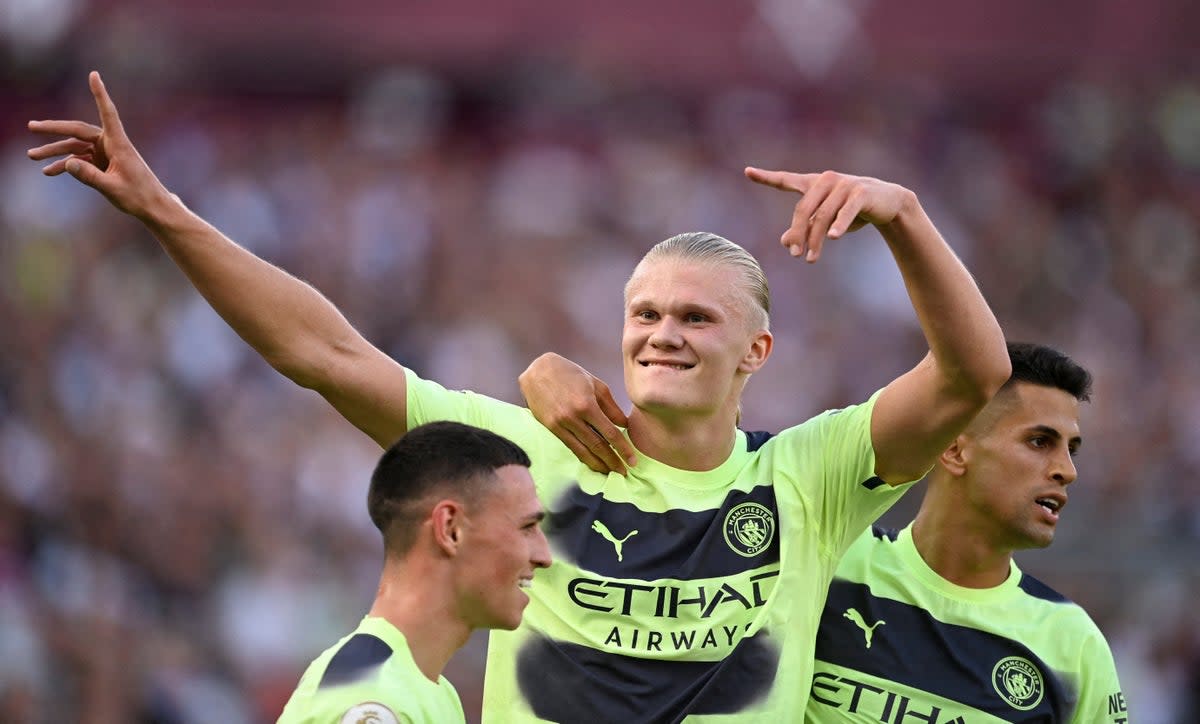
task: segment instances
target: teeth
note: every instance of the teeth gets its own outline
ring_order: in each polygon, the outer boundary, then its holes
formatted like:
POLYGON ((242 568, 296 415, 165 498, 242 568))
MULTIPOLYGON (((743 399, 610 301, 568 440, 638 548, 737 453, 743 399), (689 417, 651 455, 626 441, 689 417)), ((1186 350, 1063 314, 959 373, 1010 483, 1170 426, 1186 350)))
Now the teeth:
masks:
POLYGON ((517 585, 521 588, 530 588, 532 585, 532 578, 520 578, 517 585))
POLYGON ((1035 502, 1043 507, 1052 512, 1057 512, 1059 508, 1059 505, 1057 501, 1045 499, 1040 499, 1035 502))

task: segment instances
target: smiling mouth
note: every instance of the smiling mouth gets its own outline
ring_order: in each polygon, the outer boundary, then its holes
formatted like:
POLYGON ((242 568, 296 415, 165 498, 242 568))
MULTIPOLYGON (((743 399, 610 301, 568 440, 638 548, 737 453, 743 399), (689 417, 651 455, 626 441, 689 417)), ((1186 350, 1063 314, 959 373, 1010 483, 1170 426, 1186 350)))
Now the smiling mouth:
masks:
POLYGON ((644 367, 663 367, 676 370, 683 371, 691 369, 695 365, 688 364, 647 361, 639 361, 639 364, 644 367))

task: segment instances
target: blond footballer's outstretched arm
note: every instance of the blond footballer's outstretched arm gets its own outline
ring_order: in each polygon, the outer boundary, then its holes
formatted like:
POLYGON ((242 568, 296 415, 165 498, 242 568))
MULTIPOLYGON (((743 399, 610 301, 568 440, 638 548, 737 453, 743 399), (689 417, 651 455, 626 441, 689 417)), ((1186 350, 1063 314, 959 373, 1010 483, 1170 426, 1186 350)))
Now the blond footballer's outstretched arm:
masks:
POLYGON ((193 284, 227 323, 277 370, 301 386, 316 390, 352 423, 385 448, 407 430, 405 369, 365 340, 327 299, 306 283, 247 251, 188 209, 179 199, 165 188, 126 136, 116 108, 97 72, 89 74, 89 83, 99 111, 100 127, 81 121, 50 120, 29 122, 29 129, 36 134, 66 137, 29 150, 31 160, 55 159, 42 170, 49 177, 66 172, 104 195, 115 207, 143 222, 193 284))
POLYGON ((810 263, 819 259, 825 238, 836 239, 869 223, 879 230, 896 261, 931 352, 911 370, 890 383, 875 404, 870 431, 876 456, 876 474, 888 483, 901 483, 923 475, 947 446, 1008 379, 1011 369, 1002 330, 972 277, 936 229, 913 192, 898 185, 874 179, 830 172, 807 174, 746 168, 747 177, 758 183, 802 195, 795 206, 791 225, 781 238, 781 244, 810 263))

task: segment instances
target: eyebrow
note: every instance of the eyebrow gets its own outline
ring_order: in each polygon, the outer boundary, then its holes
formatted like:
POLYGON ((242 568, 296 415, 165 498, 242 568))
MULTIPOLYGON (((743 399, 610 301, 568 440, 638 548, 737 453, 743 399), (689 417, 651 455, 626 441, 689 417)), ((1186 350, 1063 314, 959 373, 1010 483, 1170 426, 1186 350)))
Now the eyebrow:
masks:
POLYGON ((716 306, 712 306, 699 303, 690 302, 683 305, 682 312, 686 314, 694 312, 698 312, 710 317, 722 317, 725 313, 722 307, 716 306))
POLYGON ((643 297, 635 297, 628 302, 627 306, 630 311, 636 311, 648 307, 661 309, 666 307, 670 312, 683 315, 697 312, 713 318, 722 318, 728 313, 720 306, 688 301, 675 306, 665 305, 643 297))
MULTIPOLYGON (((1032 432, 1038 432, 1054 438, 1056 440, 1060 440, 1064 437, 1059 430, 1050 426, 1049 425, 1034 425, 1031 429, 1032 432)), ((1068 439, 1068 444, 1074 443, 1077 448, 1082 446, 1083 440, 1081 436, 1076 436, 1068 439)))

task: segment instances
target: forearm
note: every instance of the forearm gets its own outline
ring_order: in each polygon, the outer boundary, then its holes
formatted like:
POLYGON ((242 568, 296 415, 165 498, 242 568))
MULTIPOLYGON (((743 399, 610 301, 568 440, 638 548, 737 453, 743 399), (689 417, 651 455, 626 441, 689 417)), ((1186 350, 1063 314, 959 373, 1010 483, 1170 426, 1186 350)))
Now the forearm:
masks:
POLYGON ((1011 374, 1003 333, 973 279, 937 231, 912 192, 892 183, 828 171, 814 175, 747 168, 746 175, 757 183, 801 194, 781 243, 811 263, 819 259, 824 238, 835 239, 870 223, 879 229, 894 256, 931 352, 915 367, 891 382, 877 400, 872 411, 871 435, 876 461, 876 474, 890 484, 911 481, 927 472, 938 456, 1000 388, 1011 374))
POLYGON ((878 227, 895 258, 930 350, 933 361, 948 390, 967 399, 978 398, 981 407, 1007 379, 1010 371, 1004 337, 999 325, 973 278, 934 226, 914 194, 909 191, 901 210, 892 222, 878 227))
POLYGON ((88 81, 101 118, 100 127, 81 121, 30 121, 30 130, 43 136, 65 136, 28 151, 33 160, 56 159, 43 168, 43 174, 54 177, 65 172, 98 191, 116 207, 142 221, 203 296, 226 322, 276 369, 300 385, 314 389, 324 396, 345 418, 385 447, 407 429, 407 377, 404 368, 363 339, 329 301, 307 284, 245 250, 195 214, 163 186, 125 134, 119 115, 98 73, 91 72, 88 81))
POLYGON ((164 191, 138 216, 200 293, 226 322, 275 369, 304 387, 321 388, 335 352, 351 348, 362 339, 334 305, 308 284, 246 250, 190 210, 175 196, 164 191))

